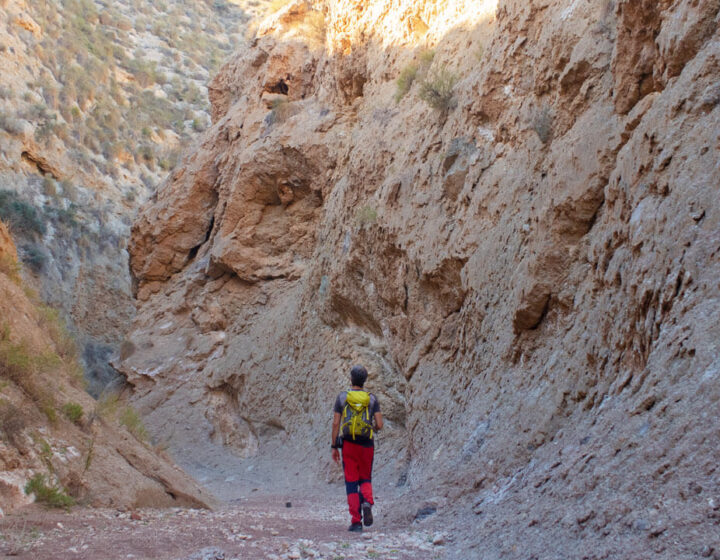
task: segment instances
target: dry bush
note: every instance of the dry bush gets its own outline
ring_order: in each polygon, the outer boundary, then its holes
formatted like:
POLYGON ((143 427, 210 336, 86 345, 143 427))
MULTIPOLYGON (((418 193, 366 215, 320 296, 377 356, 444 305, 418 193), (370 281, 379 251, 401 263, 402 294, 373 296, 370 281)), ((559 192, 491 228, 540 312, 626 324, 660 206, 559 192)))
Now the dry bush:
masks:
POLYGON ((0 401, 0 428, 9 444, 16 448, 18 447, 20 437, 23 431, 27 426, 25 417, 21 410, 8 401, 0 401))
POLYGON ((282 123, 297 113, 298 109, 295 105, 286 99, 275 99, 272 104, 272 109, 265 121, 269 124, 282 123))
POLYGON ((46 416, 52 422, 56 421, 55 401, 51 386, 45 380, 40 378, 41 367, 45 366, 47 358, 42 355, 37 357, 33 356, 25 343, 14 344, 5 337, 0 343, 0 376, 10 380, 26 394, 46 416))
POLYGON ((124 426, 133 436, 141 442, 145 442, 149 439, 149 435, 140 416, 132 407, 129 406, 124 408, 119 417, 120 425, 124 426))
POLYGON ((13 282, 19 286, 21 282, 20 272, 21 268, 18 261, 9 255, 2 255, 0 258, 0 273, 5 274, 13 282))
POLYGON ((432 72, 425 78, 420 81, 420 90, 418 94, 421 99, 434 109, 443 112, 447 112, 455 107, 454 91, 454 87, 457 81, 457 77, 446 69, 442 68, 432 72))
POLYGON ((39 315, 39 324, 49 335, 55 345, 56 350, 59 356, 64 360, 75 360, 78 356, 77 344, 69 331, 64 321, 59 315, 59 311, 46 305, 38 305, 37 308, 39 315))

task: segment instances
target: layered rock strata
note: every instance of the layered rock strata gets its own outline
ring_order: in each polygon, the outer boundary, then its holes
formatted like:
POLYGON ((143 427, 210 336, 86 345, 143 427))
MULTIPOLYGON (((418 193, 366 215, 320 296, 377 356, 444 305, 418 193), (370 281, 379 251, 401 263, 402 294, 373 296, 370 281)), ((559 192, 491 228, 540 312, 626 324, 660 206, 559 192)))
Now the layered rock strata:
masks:
POLYGON ((117 364, 134 388, 134 398, 152 426, 188 464, 196 448, 230 451, 240 457, 270 457, 281 448, 299 449, 293 457, 302 465, 328 465, 329 406, 353 362, 365 362, 389 423, 378 458, 383 476, 395 476, 417 500, 404 499, 409 515, 430 496, 433 508, 456 512, 458 526, 471 523, 474 531, 456 544, 465 554, 481 544, 486 558, 546 558, 549 551, 579 550, 589 558, 620 557, 636 549, 671 558, 720 549, 709 535, 718 526, 719 454, 720 222, 719 204, 720 44, 717 1, 583 3, 567 0, 479 2, 336 2, 321 4, 293 2, 261 26, 252 46, 227 64, 210 86, 214 124, 157 193, 134 225, 129 252, 140 310, 131 335, 133 349, 117 364), (423 101, 434 88, 443 101, 435 110, 423 101), (451 84, 452 95, 442 97, 442 79, 451 84))

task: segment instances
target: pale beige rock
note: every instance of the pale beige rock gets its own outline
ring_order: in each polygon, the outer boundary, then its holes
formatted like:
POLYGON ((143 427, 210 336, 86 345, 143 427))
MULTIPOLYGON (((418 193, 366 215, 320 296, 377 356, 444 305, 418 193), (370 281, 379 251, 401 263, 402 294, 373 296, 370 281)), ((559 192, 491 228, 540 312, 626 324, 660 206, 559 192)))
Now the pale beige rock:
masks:
POLYGON ((677 558, 680 541, 698 550, 711 524, 700 503, 677 494, 693 480, 711 494, 718 493, 716 410, 720 301, 719 149, 717 2, 585 2, 555 0, 488 3, 452 2, 336 2, 325 6, 325 51, 305 46, 282 25, 268 22, 249 49, 233 58, 210 86, 214 122, 198 152, 188 155, 184 181, 167 183, 133 227, 135 240, 130 257, 142 301, 130 339, 142 350, 117 365, 135 387, 134 399, 158 433, 189 414, 193 427, 173 432, 169 443, 180 457, 201 444, 205 453, 253 457, 270 471, 286 456, 321 473, 328 463, 329 408, 352 363, 365 362, 389 422, 377 460, 379 477, 409 481, 410 491, 394 515, 409 521, 427 496, 437 496, 440 511, 454 510, 470 530, 458 533, 458 558, 472 557, 480 544, 488 557, 521 558, 568 553, 618 557, 648 547, 645 529, 626 530, 658 503, 669 522, 649 545, 658 557, 677 558), (454 109, 442 114, 418 99, 418 82, 397 102, 395 80, 407 64, 419 63, 427 46, 436 50, 428 74, 444 69, 457 74, 454 109), (201 169, 212 160, 217 178, 210 187, 201 169), (296 109, 277 118, 278 94, 296 109), (211 320, 213 305, 222 309, 226 322, 211 320), (181 242, 175 232, 187 231, 192 238, 181 242), (243 422, 229 421, 234 406, 243 422), (509 547, 522 537, 522 551, 509 547))

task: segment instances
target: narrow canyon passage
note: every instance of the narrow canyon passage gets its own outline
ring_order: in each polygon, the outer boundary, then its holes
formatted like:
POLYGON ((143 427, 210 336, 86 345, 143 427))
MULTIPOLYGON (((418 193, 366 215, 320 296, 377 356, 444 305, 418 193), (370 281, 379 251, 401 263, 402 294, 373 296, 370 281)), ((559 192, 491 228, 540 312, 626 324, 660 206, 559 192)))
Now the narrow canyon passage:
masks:
POLYGON ((720 559, 720 0, 29 0, 0 0, 0 489, 0 552, 26 559, 224 560, 250 558, 513 560, 720 559), (364 366, 384 422, 373 456, 377 522, 360 536, 349 537, 343 476, 330 455, 332 407, 356 363, 364 366))

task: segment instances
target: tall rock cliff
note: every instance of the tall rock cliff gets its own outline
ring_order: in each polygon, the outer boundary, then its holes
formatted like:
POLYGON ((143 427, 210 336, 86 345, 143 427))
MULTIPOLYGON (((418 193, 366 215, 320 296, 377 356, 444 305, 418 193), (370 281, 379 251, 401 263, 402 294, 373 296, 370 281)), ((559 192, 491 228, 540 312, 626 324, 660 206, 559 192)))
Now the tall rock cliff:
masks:
POLYGON ((133 386, 135 401, 157 436, 164 436, 178 458, 197 473, 224 454, 261 462, 291 453, 295 462, 319 473, 328 465, 329 409, 353 362, 365 363, 389 424, 378 457, 382 477, 395 477, 408 495, 395 514, 408 516, 425 500, 474 528, 457 548, 490 558, 540 558, 572 546, 579 558, 616 558, 638 549, 673 558, 716 550, 720 500, 720 346, 720 167, 720 45, 718 0, 580 2, 576 0, 410 2, 332 0, 325 3, 292 2, 261 25, 250 46, 228 63, 209 87, 214 123, 161 187, 134 224, 129 248, 139 312, 118 367, 133 386))

